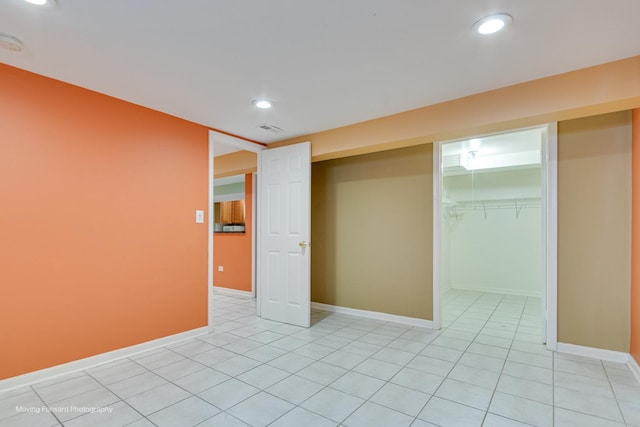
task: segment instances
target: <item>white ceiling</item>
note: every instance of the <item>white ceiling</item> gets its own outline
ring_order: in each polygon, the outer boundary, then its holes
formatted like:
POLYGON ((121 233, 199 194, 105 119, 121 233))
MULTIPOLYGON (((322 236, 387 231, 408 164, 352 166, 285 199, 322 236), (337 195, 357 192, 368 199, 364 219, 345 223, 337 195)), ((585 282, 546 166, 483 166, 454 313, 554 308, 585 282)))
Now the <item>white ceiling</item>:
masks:
POLYGON ((448 142, 442 145, 443 169, 445 175, 469 174, 473 171, 487 171, 505 168, 523 168, 540 167, 541 159, 541 150, 544 130, 543 126, 534 128, 504 133, 484 136, 477 138, 448 142))
POLYGON ((471 151, 475 151, 480 155, 499 155, 529 151, 534 150, 540 150, 543 131, 542 126, 528 129, 496 134, 474 138, 475 142, 469 139, 448 142, 442 145, 442 155, 445 156, 463 154, 471 151))
POLYGON ((271 142, 392 114, 516 83, 640 54, 640 0, 331 0, 250 0, 232 1, 210 0, 57 0, 56 7, 40 8, 20 0, 0 0, 0 32, 9 33, 23 40, 24 49, 20 54, 0 49, 0 62, 45 75, 199 123, 263 142, 271 142), (474 21, 494 12, 511 13, 514 22, 504 33, 482 37, 471 32, 474 21), (277 103, 271 111, 259 111, 250 104, 254 98, 266 96, 277 103), (285 130, 277 135, 257 127, 265 123, 285 130))

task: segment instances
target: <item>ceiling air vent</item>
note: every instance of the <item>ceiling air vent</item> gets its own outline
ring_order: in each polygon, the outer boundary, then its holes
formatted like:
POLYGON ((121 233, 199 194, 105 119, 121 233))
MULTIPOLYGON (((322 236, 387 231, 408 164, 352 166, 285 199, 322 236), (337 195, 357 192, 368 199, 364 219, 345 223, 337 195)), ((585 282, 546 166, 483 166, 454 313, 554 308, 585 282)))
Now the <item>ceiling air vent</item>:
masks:
POLYGON ((9 34, 3 33, 0 32, 0 47, 14 52, 18 52, 22 51, 23 47, 22 41, 15 37, 9 34))
POLYGON ((284 132, 284 130, 276 126, 265 124, 263 124, 258 126, 259 128, 270 132, 275 134, 279 134, 283 132, 284 132))

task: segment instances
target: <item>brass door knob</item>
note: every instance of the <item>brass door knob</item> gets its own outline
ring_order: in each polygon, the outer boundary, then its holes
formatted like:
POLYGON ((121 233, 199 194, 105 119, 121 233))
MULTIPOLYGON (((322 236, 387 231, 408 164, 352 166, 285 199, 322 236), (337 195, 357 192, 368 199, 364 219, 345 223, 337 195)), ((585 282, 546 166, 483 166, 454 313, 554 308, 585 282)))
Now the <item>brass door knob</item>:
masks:
POLYGON ((308 247, 310 246, 310 242, 307 242, 303 240, 304 241, 299 242, 299 247, 304 248, 308 247))

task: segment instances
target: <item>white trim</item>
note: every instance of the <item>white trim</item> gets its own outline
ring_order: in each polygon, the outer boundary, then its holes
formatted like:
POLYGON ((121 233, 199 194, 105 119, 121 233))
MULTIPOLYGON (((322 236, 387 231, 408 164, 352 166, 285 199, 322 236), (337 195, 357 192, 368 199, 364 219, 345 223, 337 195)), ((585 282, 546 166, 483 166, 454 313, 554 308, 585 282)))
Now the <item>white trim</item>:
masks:
POLYGON ((557 345, 557 352, 607 361, 619 363, 628 363, 631 356, 627 353, 609 350, 590 347, 558 342, 557 345))
POLYGON ((370 311, 339 306, 324 304, 323 303, 311 302, 311 308, 314 309, 332 312, 336 313, 380 320, 385 321, 405 324, 413 326, 428 328, 433 328, 433 321, 422 319, 403 316, 379 312, 370 311))
POLYGON ((630 355, 627 364, 634 375, 639 384, 640 384, 640 366, 633 356, 630 355))
POLYGON ((10 390, 75 372, 84 370, 125 358, 144 352, 172 344, 209 333, 208 327, 202 327, 164 337, 100 354, 47 368, 2 380, 0 382, 0 392, 5 392, 10 390))
POLYGON ((510 295, 527 297, 540 298, 542 297, 541 292, 536 293, 530 292, 511 289, 505 290, 500 288, 484 287, 467 287, 463 285, 451 285, 450 290, 456 290, 471 291, 487 293, 492 293, 504 295, 510 295))
POLYGON ((543 155, 544 181, 543 186, 546 198, 543 202, 544 210, 545 238, 546 244, 543 248, 544 256, 544 265, 546 288, 546 294, 543 299, 546 324, 544 333, 547 348, 552 351, 557 349, 557 272, 558 268, 557 259, 558 235, 558 173, 557 169, 558 161, 558 151, 557 122, 547 124, 546 133, 543 145, 543 155))
POLYGON ((247 291, 239 290, 228 288, 217 286, 214 285, 212 288, 213 288, 213 292, 216 294, 223 294, 231 296, 247 298, 251 298, 253 297, 253 293, 251 291, 247 291))
POLYGON ((207 325, 210 330, 213 328, 212 293, 214 269, 213 263, 214 247, 214 153, 214 141, 210 136, 209 140, 208 159, 209 168, 208 179, 208 204, 207 208, 208 212, 208 247, 207 254, 208 258, 207 263, 208 267, 207 286, 207 305, 208 321, 207 325))
POLYGON ((442 324, 441 314, 442 310, 441 306, 442 280, 441 270, 442 262, 442 230, 443 226, 442 215, 442 173, 441 169, 442 159, 442 142, 434 142, 432 155, 433 159, 432 173, 433 179, 433 239, 432 282, 433 306, 432 321, 434 329, 440 329, 442 324))
MULTIPOLYGON (((214 247, 213 239, 214 221, 213 203, 214 197, 213 191, 214 185, 214 168, 215 144, 220 143, 232 146, 241 150, 252 152, 258 154, 258 173, 253 176, 254 180, 253 185, 254 196, 253 211, 253 235, 252 248, 257 245, 256 223, 255 221, 257 206, 255 195, 257 178, 259 177, 259 153, 267 148, 259 144, 253 143, 228 135, 213 130, 209 130, 209 203, 209 217, 210 229, 209 233, 208 274, 208 294, 209 308, 208 306, 209 320, 208 325, 212 329, 213 319, 213 314, 211 310, 211 304, 213 293, 213 277, 214 267, 213 263, 214 247)), ((257 280, 256 258, 252 254, 252 296, 256 296, 257 280)), ((257 314, 260 315, 260 307, 258 302, 257 314)))
MULTIPOLYGON (((256 299, 256 313, 258 317, 262 317, 262 310, 260 290, 260 280, 259 276, 260 272, 260 254, 262 250, 262 238, 259 236, 263 221, 262 216, 257 216, 256 214, 255 227, 253 230, 256 236, 255 259, 255 287, 254 287, 256 299)), ((256 175, 257 179, 256 186, 256 211, 262 211, 262 188, 261 169, 262 153, 257 153, 257 171, 256 175)))
MULTIPOLYGON (((541 296, 546 309, 546 329, 541 326, 546 337, 547 349, 554 351, 557 347, 557 199, 557 122, 544 125, 510 130, 500 133, 506 133, 526 129, 543 128, 542 154, 541 165, 543 169, 543 207, 544 212, 543 225, 544 241, 542 259, 545 283, 544 288, 546 295, 541 296)), ((442 144, 461 140, 457 139, 449 141, 434 141, 433 160, 433 305, 433 326, 441 326, 441 297, 442 279, 441 274, 442 252, 442 181, 441 160, 442 144)), ((494 135, 499 133, 486 134, 494 135)))
POLYGON ((252 297, 256 298, 256 245, 257 233, 256 224, 257 202, 257 173, 252 173, 252 206, 251 229, 251 254, 252 260, 251 289, 252 297))

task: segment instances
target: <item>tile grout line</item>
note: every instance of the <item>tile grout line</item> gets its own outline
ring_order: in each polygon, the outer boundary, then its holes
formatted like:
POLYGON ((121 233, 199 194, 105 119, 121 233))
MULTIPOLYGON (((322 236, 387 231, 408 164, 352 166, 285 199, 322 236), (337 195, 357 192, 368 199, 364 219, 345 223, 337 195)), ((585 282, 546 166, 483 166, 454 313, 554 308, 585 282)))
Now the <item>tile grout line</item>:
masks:
MULTIPOLYGON (((492 392, 491 398, 489 400, 482 422, 483 425, 489 413, 494 414, 489 411, 499 384, 502 376, 511 351, 513 346, 513 342, 515 341, 515 337, 520 326, 520 322, 522 321, 522 317, 525 309, 526 309, 526 299, 524 304, 518 321, 518 325, 512 339, 506 355, 502 365, 502 367, 498 376, 498 379, 492 392)), ((510 417, 506 417, 499 414, 495 414, 495 415, 510 419, 510 417)), ((504 301, 504 296, 503 298, 500 302, 504 301)), ((523 421, 515 420, 514 421, 522 422, 523 421)))
MULTIPOLYGON (((449 371, 442 381, 435 390, 431 394, 429 398, 418 412, 414 419, 413 423, 420 418, 419 416, 436 394, 451 372, 455 367, 461 358, 466 352, 473 341, 472 339, 467 347, 466 347, 464 352, 458 357, 449 371)), ((458 315, 455 320, 442 329, 440 336, 452 326, 462 315, 468 311, 470 307, 474 305, 481 297, 481 295, 478 295, 473 302, 468 305, 463 312, 458 315)), ((483 326, 488 322, 488 318, 484 323, 483 326)), ((474 336, 474 340, 479 333, 479 332, 474 336)), ((444 313, 444 306, 443 311, 444 313)))
MULTIPOLYGON (((426 407, 433 397, 436 397, 469 407, 477 410, 477 408, 464 404, 460 402, 452 401, 448 399, 436 396, 436 394, 446 379, 448 379, 451 372, 459 362, 462 357, 467 353, 470 346, 474 343, 476 338, 480 335, 481 331, 486 327, 492 317, 498 310, 499 305, 503 302, 504 298, 503 294, 500 299, 493 309, 491 313, 484 322, 482 328, 480 328, 468 345, 454 364, 454 365, 447 375, 434 392, 431 397, 424 406, 420 412, 426 407)), ((479 295, 472 303, 468 305, 466 309, 455 319, 457 320, 461 317, 474 305, 481 299, 482 295, 479 295)), ((489 412, 489 407, 494 394, 497 387, 497 382, 493 390, 491 398, 487 406, 487 409, 483 411, 484 413, 482 423, 484 423, 486 416, 489 412)), ((445 329, 450 328, 455 322, 455 321, 448 325, 445 329)), ((506 356, 503 362, 503 370, 507 359, 506 360, 506 356)), ((498 377, 498 382, 502 374, 502 370, 498 377)), ((483 356, 490 357, 490 356, 483 355, 483 356)), ((513 338, 511 341, 513 342, 513 338)))
MULTIPOLYGON (((306 379, 315 383, 323 386, 323 388, 319 390, 315 393, 311 395, 306 399, 298 404, 294 404, 295 406, 291 410, 284 414, 280 417, 278 419, 284 416, 291 411, 297 407, 311 412, 326 419, 330 419, 325 416, 314 411, 300 406, 305 402, 309 400, 324 390, 328 388, 343 393, 347 394, 363 401, 360 405, 353 409, 342 421, 339 425, 343 425, 344 421, 347 419, 360 409, 366 403, 370 401, 371 397, 381 389, 387 384, 390 383, 390 380, 383 380, 379 378, 366 374, 355 371, 353 369, 370 359, 376 354, 383 349, 388 348, 395 350, 397 350, 388 346, 388 344, 380 347, 382 348, 360 362, 351 369, 347 369, 341 366, 330 364, 332 363, 322 362, 324 363, 344 369, 347 371, 327 385, 322 384, 304 377, 300 377, 306 379), (372 395, 365 399, 359 396, 354 395, 332 387, 330 386, 350 372, 353 372, 357 374, 363 375, 374 379, 379 380, 384 382, 372 395)), ((365 334, 358 338, 352 339, 351 343, 345 345, 337 349, 333 352, 328 354, 321 359, 317 360, 313 363, 322 361, 325 358, 343 349, 348 345, 359 340, 360 342, 359 338, 373 332, 377 329, 388 324, 394 322, 384 322, 375 328, 369 331, 365 334)), ((395 409, 382 404, 375 402, 371 403, 376 404, 402 415, 412 417, 395 409)), ((414 328, 413 327, 409 328, 401 334, 395 337, 389 344, 399 338, 407 332, 414 328)), ((354 323, 358 323, 358 320, 344 326, 337 330, 343 329, 350 326, 354 323)), ((292 373, 290 376, 296 375, 300 371, 305 368, 303 368, 296 372, 296 373, 292 373)), ((400 370, 407 366, 406 364, 402 366, 396 365, 400 367, 400 370)), ((395 363, 387 362, 380 360, 382 362, 393 364, 395 365, 395 363)), ((271 394, 267 390, 262 390, 266 393, 271 394)), ((350 353, 348 349, 343 351, 350 353)), ((285 378, 279 381, 280 382, 286 380, 285 378)), ((362 341, 361 342, 368 344, 372 344, 362 341)), ((426 347, 430 344, 425 344, 425 349, 426 347)), ((365 355, 358 354, 359 356, 363 356, 365 355)), ((356 354, 358 353, 351 353, 352 354, 356 354)), ((278 398, 278 396, 273 396, 278 398)))
MULTIPOLYGON (((295 404, 292 402, 287 401, 269 392, 265 389, 260 389, 260 391, 252 395, 228 408, 222 411, 228 413, 227 411, 249 399, 254 396, 262 392, 269 395, 293 405, 293 407, 271 422, 270 425, 278 419, 283 417, 290 412, 299 407, 304 410, 310 411, 311 412, 326 419, 329 419, 323 415, 302 407, 301 408, 301 404, 312 398, 312 397, 316 395, 327 388, 330 388, 330 384, 331 384, 341 378, 351 370, 346 370, 348 371, 344 373, 337 378, 331 383, 327 385, 321 384, 307 378, 304 379, 314 382, 324 387, 320 389, 315 393, 309 396, 309 397, 299 404, 295 404)), ((312 363, 310 365, 318 362, 332 354, 336 353, 338 351, 343 347, 339 348, 327 347, 335 350, 329 353, 321 359, 317 359, 312 363)), ((292 373, 285 371, 290 375, 268 386, 271 387, 276 384, 285 380, 296 374, 297 373, 292 373)), ((251 370, 264 365, 268 364, 268 362, 263 362, 256 360, 262 364, 244 372, 249 372, 251 370)), ((351 413, 344 418, 347 418, 364 404, 364 402, 359 406, 351 413)), ((289 350, 284 354, 295 353, 295 349, 293 350, 289 350)), ((233 376, 232 378, 242 382, 245 382, 237 378, 237 376, 233 376)), ((245 383, 253 387, 255 387, 251 384, 245 383)), ((318 340, 315 340, 310 343, 314 343, 318 340)), ((250 337, 245 337, 245 339, 250 339, 250 337)), ((305 368, 302 368, 296 372, 298 372, 305 368)), ((291 336, 293 334, 289 334, 287 337, 291 336)), ((332 366, 337 366, 335 365, 328 364, 332 366)), ((268 343, 263 345, 269 345, 268 343)), ((237 375, 242 375, 243 373, 237 375)), ((268 365, 272 367, 272 365, 268 365)), ((232 414, 228 414, 232 416, 232 414)), ((351 322, 354 323, 356 322, 351 322)), ((274 360, 276 359, 271 359, 274 360)), ((325 363, 327 362, 322 362, 325 363)), ((280 368, 275 368, 278 369, 280 368)), ((303 378, 305 377, 300 377, 303 378)))
POLYGON ((601 360, 600 362, 605 373, 606 378, 610 388, 620 415, 623 422, 626 426, 628 424, 625 416, 620 405, 620 403, 610 378, 609 373, 606 368, 603 361, 601 360))
MULTIPOLYGON (((87 375, 93 379, 97 382, 103 387, 116 396, 120 401, 124 403, 129 407, 142 416, 142 418, 147 420, 154 425, 157 425, 150 420, 149 421, 148 417, 143 414, 130 404, 125 399, 120 396, 107 385, 104 384, 99 380, 92 375, 88 371, 84 371, 86 375, 87 375)), ((151 373, 155 374, 155 372, 151 371, 147 368, 137 363, 133 360, 130 361, 134 363, 151 373)), ((157 388, 161 386, 157 386, 150 389, 132 396, 130 398, 151 390, 152 390, 157 388)), ((134 375, 133 377, 128 377, 122 380, 125 380, 134 377, 138 375, 134 375)), ((131 423, 139 421, 136 420, 131 423)), ((178 403, 177 401, 173 404, 178 403)), ((144 374, 138 374, 143 375, 144 374)))
MULTIPOLYGON (((33 386, 30 386, 30 387, 43 404, 43 406, 49 406, 38 392, 33 386)), ((64 426, 63 422, 59 419, 55 412, 52 413, 50 412, 58 423, 62 426, 64 426)))
MULTIPOLYGON (((181 402, 191 397, 195 397, 221 411, 213 417, 219 414, 224 413, 231 417, 237 418, 227 411, 250 398, 262 392, 268 395, 282 400, 292 405, 291 408, 270 423, 275 422, 297 408, 303 409, 326 419, 327 417, 302 407, 302 404, 324 390, 328 388, 339 391, 363 400, 363 402, 347 415, 339 424, 343 426, 347 419, 360 409, 368 402, 375 404, 394 412, 412 418, 412 422, 417 422, 419 415, 433 398, 441 387, 443 382, 448 379, 451 372, 459 362, 461 358, 468 354, 497 358, 487 354, 471 351, 470 347, 481 334, 483 329, 492 321, 492 317, 500 312, 499 308, 501 304, 505 302, 504 294, 493 308, 490 315, 483 321, 483 325, 469 342, 453 364, 451 368, 440 384, 429 397, 418 412, 416 416, 409 415, 385 404, 372 401, 373 396, 388 384, 396 384, 390 381, 403 369, 408 368, 410 364, 421 356, 430 357, 421 353, 430 347, 441 347, 432 342, 447 331, 461 331, 472 332, 472 330, 465 330, 461 324, 461 329, 455 329, 451 327, 459 320, 464 319, 465 314, 468 314, 475 304, 481 301, 481 296, 476 297, 472 303, 468 304, 462 313, 458 315, 454 321, 449 324, 440 331, 435 331, 434 337, 430 337, 429 342, 424 342, 419 339, 409 338, 402 338, 411 331, 419 330, 421 328, 410 327, 402 331, 398 330, 388 330, 384 332, 380 332, 381 327, 382 328, 395 326, 395 322, 381 322, 374 327, 366 326, 363 330, 354 326, 361 321, 356 318, 351 316, 341 317, 339 322, 335 322, 327 323, 322 330, 322 336, 309 340, 293 336, 301 331, 295 331, 289 332, 285 335, 280 333, 283 337, 277 340, 290 338, 299 339, 306 343, 293 349, 284 349, 271 345, 273 341, 267 343, 254 340, 250 337, 266 331, 259 328, 254 327, 251 322, 247 322, 245 318, 252 316, 248 314, 231 320, 233 328, 218 332, 220 334, 228 334, 240 340, 248 340, 260 345, 255 350, 268 346, 284 351, 282 355, 270 359, 265 361, 259 360, 234 351, 224 349, 222 345, 218 345, 201 339, 203 337, 195 337, 193 342, 201 342, 206 344, 212 346, 212 349, 220 349, 236 354, 232 357, 242 356, 247 357, 259 364, 258 365, 233 376, 217 370, 214 365, 208 365, 191 358, 203 352, 187 355, 181 353, 173 347, 162 347, 157 351, 166 350, 181 356, 181 360, 175 361, 159 366, 154 369, 160 369, 182 361, 187 360, 194 362, 202 366, 199 370, 180 376, 177 380, 185 376, 194 374, 208 368, 229 376, 226 380, 197 393, 193 393, 185 389, 166 377, 142 365, 133 359, 127 358, 120 361, 128 361, 143 368, 145 372, 136 374, 116 382, 127 380, 146 373, 150 373, 157 375, 169 384, 171 384, 187 392, 190 395, 184 399, 172 403, 148 415, 151 415, 181 402), (258 392, 235 404, 231 407, 225 410, 221 410, 214 405, 203 399, 198 394, 210 389, 231 379, 243 382, 237 378, 245 373, 265 365, 275 368, 287 373, 285 377, 266 387, 264 389, 260 388, 258 392), (342 374, 326 385, 304 377, 305 379, 321 386, 321 388, 302 402, 296 404, 271 393, 267 389, 297 374, 308 366, 321 361, 329 365, 341 368, 346 370, 342 374), (282 369, 270 363, 282 356, 291 355, 297 355, 296 350, 311 344, 321 345, 317 341, 328 336, 333 336, 341 338, 334 344, 336 345, 343 341, 349 341, 339 347, 329 347, 332 351, 323 356, 320 359, 310 358, 314 360, 304 367, 293 372, 282 369), (368 398, 364 399, 354 394, 333 388, 332 385, 349 373, 354 373, 362 375, 378 380, 382 381, 381 386, 377 389, 368 398), (357 367, 370 360, 372 360, 391 364, 399 367, 398 371, 388 379, 382 379, 366 373, 355 371, 357 367), (364 359, 359 362, 354 366, 348 369, 343 366, 325 362, 322 360, 340 351, 364 357, 364 359), (375 359, 373 356, 386 349, 411 353, 412 357, 408 359, 407 363, 403 363, 389 362, 383 359, 375 359), (373 353, 366 355, 359 352, 354 352, 349 349, 344 348, 356 342, 373 345, 380 348, 373 353), (422 349, 417 352, 414 350, 406 351, 399 342, 399 347, 392 346, 398 339, 407 339, 414 342, 420 342, 422 349), (380 334, 390 339, 384 344, 375 344, 360 340, 365 336, 374 333, 380 334), (235 335, 232 331, 236 330, 242 328, 255 328, 256 332, 255 334, 244 337, 239 335, 235 335), (355 331, 363 332, 363 334, 356 337, 354 334, 340 335, 341 329, 346 331, 351 329, 355 331), (237 319, 244 319, 244 322, 238 322, 237 319)), ((506 364, 513 352, 518 351, 526 352, 532 354, 537 354, 536 352, 514 348, 520 330, 522 339, 517 342, 526 343, 530 342, 528 331, 522 331, 521 328, 531 328, 533 320, 529 320, 535 315, 528 311, 528 296, 526 301, 520 310, 520 314, 515 331, 502 363, 502 368, 498 376, 497 382, 493 389, 487 408, 484 412, 483 423, 489 414, 489 408, 495 396, 500 379, 505 376, 504 371, 506 364), (521 322, 525 321, 525 316, 529 316, 525 325, 521 322)), ((611 390, 623 422, 626 422, 620 403, 614 388, 612 378, 603 361, 599 360, 599 366, 604 369, 608 384, 611 390)), ((556 380, 555 353, 551 352, 552 400, 552 424, 555 425, 555 394, 556 380)), ((82 375, 86 375, 91 378, 122 401, 129 407, 131 407, 127 401, 111 390, 110 386, 106 386, 87 371, 81 371, 82 375)), ((43 402, 44 401, 38 392, 30 385, 28 390, 24 391, 24 394, 32 392, 43 402)), ((610 419, 584 413, 580 411, 576 412, 610 421, 610 419)), ((56 382, 50 385, 60 384, 73 379, 73 377, 68 379, 56 382)), ((523 397, 516 394, 506 393, 520 398, 531 400, 537 402, 536 400, 523 397)), ((141 415, 144 420, 151 421, 134 408, 132 408, 137 413, 141 415)), ((482 344, 486 346, 500 348, 500 345, 482 344)), ((316 324, 332 317, 328 316, 319 320, 316 324)), ((540 366, 526 362, 520 362, 530 366, 540 366)), ((451 401, 462 405, 469 406, 460 402, 451 399, 451 401)), ((229 310, 227 311, 234 311, 238 314, 245 314, 241 311, 229 310)), ((64 424, 57 418, 54 413, 54 417, 58 423, 64 424)), ((501 415, 500 416, 510 420, 512 418, 501 415)), ((201 424, 212 418, 205 420, 200 421, 201 424)), ((429 371, 425 371, 418 369, 422 372, 432 373, 429 371)), ((505 316, 505 322, 509 323, 508 319, 505 316)), ((452 339, 462 339, 451 336, 452 339)), ((455 350, 448 347, 442 347, 452 350, 455 350)), ((460 295, 456 299, 461 300, 460 295)), ((160 386, 150 388, 152 390, 160 386)), ((435 358, 439 360, 444 360, 437 357, 435 358)), ((75 416, 74 420, 80 418, 75 416)), ((135 395, 147 392, 148 390, 135 395)), ((477 409, 471 405, 471 408, 477 409)), ((396 385, 403 387, 401 384, 396 385)), ((450 400, 445 398, 441 399, 450 400)), ((248 307, 252 309, 256 308, 248 307)))

